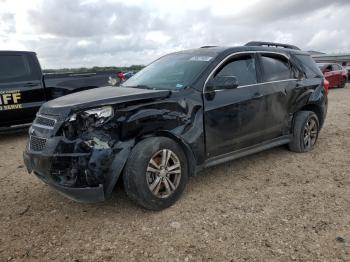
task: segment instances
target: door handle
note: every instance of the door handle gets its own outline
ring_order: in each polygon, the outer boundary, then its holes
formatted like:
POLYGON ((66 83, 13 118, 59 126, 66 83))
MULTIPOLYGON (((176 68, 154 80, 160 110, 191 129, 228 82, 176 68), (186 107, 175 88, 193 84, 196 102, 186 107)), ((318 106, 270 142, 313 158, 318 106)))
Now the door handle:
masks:
POLYGON ((260 93, 255 93, 253 97, 251 98, 255 100, 255 99, 259 99, 263 97, 264 96, 260 93))
POLYGON ((28 82, 30 83, 27 83, 23 86, 27 87, 31 87, 36 86, 39 84, 28 82))
POLYGON ((284 89, 280 91, 280 96, 286 96, 287 95, 287 91, 288 90, 284 89))

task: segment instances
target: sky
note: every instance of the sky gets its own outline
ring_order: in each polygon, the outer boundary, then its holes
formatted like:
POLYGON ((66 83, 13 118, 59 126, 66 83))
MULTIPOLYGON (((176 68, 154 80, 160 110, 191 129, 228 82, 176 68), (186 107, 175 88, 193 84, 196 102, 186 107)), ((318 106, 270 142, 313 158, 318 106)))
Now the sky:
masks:
POLYGON ((253 40, 272 41, 294 44, 305 50, 315 50, 329 53, 350 52, 350 29, 348 25, 350 10, 350 0, 247 0, 243 1, 233 0, 178 0, 174 1, 156 0, 24 0, 0 0, 0 50, 29 50, 37 53, 43 68, 47 69, 101 66, 127 66, 137 64, 148 64, 160 56, 173 51, 195 48, 206 45, 234 46, 241 45, 253 40))

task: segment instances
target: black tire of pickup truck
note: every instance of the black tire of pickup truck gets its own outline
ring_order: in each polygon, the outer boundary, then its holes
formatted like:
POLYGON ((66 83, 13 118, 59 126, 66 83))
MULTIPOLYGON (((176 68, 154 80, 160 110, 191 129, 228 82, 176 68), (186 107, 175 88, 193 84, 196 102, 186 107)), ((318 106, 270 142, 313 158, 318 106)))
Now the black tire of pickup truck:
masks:
MULTIPOLYGON (((130 198, 138 204, 147 209, 158 211, 166 208, 174 204, 178 199, 184 190, 188 180, 188 166, 186 157, 181 147, 177 143, 170 139, 165 137, 150 137, 152 138, 147 138, 139 142, 133 149, 129 157, 123 172, 123 178, 124 188, 129 198, 130 198), (155 195, 151 191, 147 175, 149 165, 152 158, 156 153, 164 149, 174 153, 174 155, 179 159, 181 173, 180 174, 180 179, 175 190, 168 197, 162 198, 155 195)), ((164 177, 163 180, 167 180, 164 177)))
POLYGON ((319 133, 319 120, 317 116, 314 112, 310 111, 298 111, 295 115, 292 138, 289 144, 289 150, 300 153, 307 152, 313 149, 317 141, 319 133), (314 135, 313 139, 309 141, 310 145, 307 145, 305 142, 307 135, 311 135, 312 132, 314 135), (315 127, 311 131, 310 123, 314 123, 315 127))

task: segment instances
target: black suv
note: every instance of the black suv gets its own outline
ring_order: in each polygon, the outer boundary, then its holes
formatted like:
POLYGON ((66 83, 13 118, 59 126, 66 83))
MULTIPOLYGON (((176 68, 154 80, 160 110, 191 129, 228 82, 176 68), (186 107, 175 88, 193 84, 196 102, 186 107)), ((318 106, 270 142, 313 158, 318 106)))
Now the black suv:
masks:
POLYGON ((178 52, 163 56, 126 81, 121 87, 107 87, 71 94, 46 103, 42 106, 30 130, 30 140, 24 154, 25 163, 29 171, 68 197, 77 201, 86 202, 102 201, 110 196, 119 178, 122 178, 127 195, 146 209, 160 210, 170 206, 177 200, 183 191, 189 176, 196 175, 201 169, 281 145, 288 144, 291 151, 306 152, 314 147, 327 112, 327 93, 328 85, 319 69, 308 53, 300 51, 296 46, 262 42, 251 42, 242 47, 208 47, 178 52))

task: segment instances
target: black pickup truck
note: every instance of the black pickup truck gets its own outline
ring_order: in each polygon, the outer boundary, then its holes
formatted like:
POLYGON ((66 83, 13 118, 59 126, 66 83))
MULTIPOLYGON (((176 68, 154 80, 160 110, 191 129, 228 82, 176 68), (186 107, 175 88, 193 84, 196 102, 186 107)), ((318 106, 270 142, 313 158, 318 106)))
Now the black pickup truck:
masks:
POLYGON ((115 77, 117 73, 109 72, 88 73, 80 74, 51 74, 43 75, 37 56, 34 52, 14 51, 0 51, 0 132, 23 127, 30 124, 33 120, 38 110, 43 103, 49 100, 71 93, 94 88, 108 85, 109 77, 115 77))

